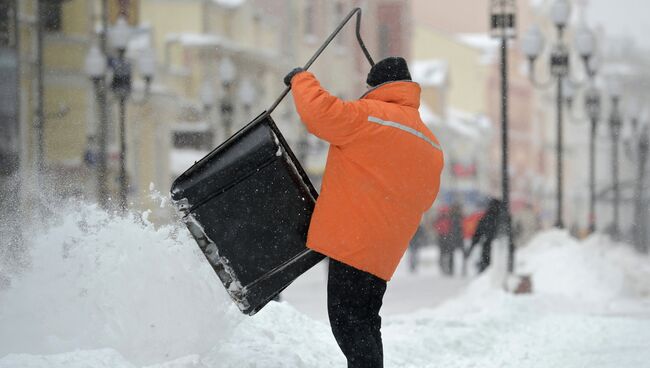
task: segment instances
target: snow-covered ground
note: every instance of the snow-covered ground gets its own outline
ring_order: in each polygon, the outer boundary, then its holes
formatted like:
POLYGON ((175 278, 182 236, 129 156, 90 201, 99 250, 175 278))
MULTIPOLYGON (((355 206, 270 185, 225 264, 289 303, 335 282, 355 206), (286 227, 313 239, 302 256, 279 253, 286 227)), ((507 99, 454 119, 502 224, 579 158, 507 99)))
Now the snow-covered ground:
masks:
MULTIPOLYGON (((241 315, 231 304, 218 280, 182 227, 154 227, 138 214, 125 219, 109 215, 90 205, 72 204, 60 207, 56 223, 47 230, 32 229, 30 266, 19 275, 11 275, 11 286, 0 292, 0 367, 132 368, 285 367, 345 367, 345 362, 329 330, 324 312, 325 269, 321 264, 285 291, 283 303, 271 303, 252 318, 241 315)), ((618 367, 650 367, 650 259, 633 253, 627 246, 596 236, 579 243, 560 230, 540 234, 518 253, 518 272, 532 274, 534 294, 516 296, 502 291, 499 272, 493 270, 471 281, 441 278, 435 270, 435 256, 429 251, 424 253, 423 268, 416 276, 401 268, 389 285, 385 301, 383 327, 386 367, 618 367)))

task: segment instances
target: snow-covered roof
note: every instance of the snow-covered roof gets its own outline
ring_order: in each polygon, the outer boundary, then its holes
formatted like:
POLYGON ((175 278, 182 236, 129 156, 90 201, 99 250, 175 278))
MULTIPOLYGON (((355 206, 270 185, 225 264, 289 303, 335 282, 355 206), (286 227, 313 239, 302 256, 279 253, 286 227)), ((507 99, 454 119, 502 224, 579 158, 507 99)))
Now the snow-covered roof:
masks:
POLYGON ((215 35, 204 34, 200 33, 194 33, 185 32, 181 33, 173 33, 167 34, 166 39, 167 42, 177 42, 182 44, 186 46, 194 46, 198 47, 207 46, 214 46, 214 47, 222 45, 226 40, 222 38, 215 35))
POLYGON ((210 152, 191 149, 172 149, 170 153, 170 170, 173 175, 177 175, 181 174, 187 170, 191 166, 202 158, 210 152))
POLYGON ((219 5, 225 8, 236 8, 244 4, 246 0, 212 0, 215 4, 219 5))
POLYGON ((263 48, 252 47, 232 40, 227 38, 212 34, 195 33, 187 32, 171 33, 166 35, 165 42, 176 42, 186 47, 209 48, 216 48, 233 54, 237 54, 248 59, 259 62, 261 61, 267 64, 274 65, 279 65, 282 61, 277 51, 263 48))
POLYGON ((413 80, 424 87, 439 87, 447 84, 448 76, 448 65, 447 61, 438 59, 432 59, 428 60, 417 60, 411 63, 410 71, 413 80))
POLYGON ((456 36, 459 41, 464 44, 482 52, 482 56, 480 62, 483 64, 491 64, 495 62, 500 45, 499 41, 491 37, 486 33, 464 33, 456 36))
POLYGON ((486 116, 473 114, 454 108, 449 108, 445 124, 458 133, 465 136, 477 139, 483 138, 488 130, 491 128, 490 120, 486 116))

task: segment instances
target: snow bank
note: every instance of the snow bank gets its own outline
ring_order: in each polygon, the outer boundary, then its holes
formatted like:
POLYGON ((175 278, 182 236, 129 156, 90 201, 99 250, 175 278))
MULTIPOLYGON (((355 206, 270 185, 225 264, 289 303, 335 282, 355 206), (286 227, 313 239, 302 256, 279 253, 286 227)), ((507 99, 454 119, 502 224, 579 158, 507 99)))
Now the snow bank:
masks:
MULTIPOLYGON (((277 368, 294 367, 336 367, 345 365, 345 360, 331 334, 329 326, 311 319, 299 313, 286 303, 271 303, 252 318, 246 318, 228 338, 209 340, 209 336, 205 336, 207 341, 215 346, 212 350, 203 354, 193 354, 174 359, 171 355, 167 361, 146 366, 146 368, 229 368, 252 367, 277 368)), ((141 367, 131 362, 114 349, 77 350, 67 353, 44 355, 18 354, 10 354, 0 360, 0 368, 91 368, 132 368, 141 367)), ((182 344, 186 337, 180 332, 168 345, 182 344)), ((161 349, 165 347, 151 342, 149 347, 161 349)), ((183 319, 189 318, 183 315, 183 319)))
POLYGON ((528 246, 522 249, 518 256, 521 260, 519 267, 519 273, 532 273, 535 292, 562 295, 570 298, 587 301, 603 301, 622 298, 650 296, 650 260, 634 252, 630 246, 612 242, 608 237, 596 234, 581 242, 573 238, 565 231, 553 230, 538 235, 532 239, 528 246))
MULTIPOLYGON (((30 247, 31 265, 23 274, 13 278, 9 289, 0 292, 0 357, 10 353, 51 354, 83 349, 113 348, 132 362, 141 364, 157 362, 197 353, 205 353, 233 331, 234 323, 244 318, 229 309, 230 304, 221 284, 186 231, 173 227, 155 228, 143 218, 133 214, 127 217, 113 216, 91 205, 71 203, 54 215, 59 219, 51 228, 34 230, 30 247)), ((119 358, 102 350, 100 360, 109 366, 119 358)), ((65 355, 55 359, 68 360, 65 355)), ((84 357, 76 356, 70 362, 84 357)))
MULTIPOLYGON (((292 368, 345 367, 345 362, 326 324, 310 319, 285 303, 271 303, 253 317, 243 317, 233 308, 227 308, 223 288, 184 232, 174 228, 157 229, 132 217, 127 219, 111 217, 93 207, 80 206, 62 216, 62 222, 34 240, 32 269, 15 282, 11 290, 0 294, 0 368, 105 368, 233 368, 237 367, 292 368)), ((613 244, 603 237, 593 237, 580 243, 559 230, 540 234, 518 253, 518 270, 532 273, 535 292, 530 295, 513 296, 492 283, 490 271, 475 280, 463 294, 437 308, 383 319, 383 331, 386 368, 464 367, 519 368, 646 367, 650 357, 650 259, 636 255, 629 247, 613 244)), ((436 291, 422 290, 423 297, 436 291)))

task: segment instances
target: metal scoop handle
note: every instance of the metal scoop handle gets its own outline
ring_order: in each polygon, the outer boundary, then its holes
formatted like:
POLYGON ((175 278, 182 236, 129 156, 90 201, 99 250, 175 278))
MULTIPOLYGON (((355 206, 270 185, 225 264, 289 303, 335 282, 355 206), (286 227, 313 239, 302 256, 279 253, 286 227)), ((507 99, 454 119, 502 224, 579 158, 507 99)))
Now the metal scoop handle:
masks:
MULTIPOLYGON (((304 66, 303 69, 308 70, 309 68, 322 53, 352 17, 355 13, 357 14, 356 23, 356 36, 359 44, 364 54, 371 66, 374 66, 374 62, 367 49, 362 39, 360 34, 361 18, 362 12, 361 8, 356 8, 351 11, 330 35, 304 66)), ((269 114, 274 111, 281 101, 284 99, 291 89, 291 86, 285 88, 281 94, 270 107, 267 111, 269 114)))

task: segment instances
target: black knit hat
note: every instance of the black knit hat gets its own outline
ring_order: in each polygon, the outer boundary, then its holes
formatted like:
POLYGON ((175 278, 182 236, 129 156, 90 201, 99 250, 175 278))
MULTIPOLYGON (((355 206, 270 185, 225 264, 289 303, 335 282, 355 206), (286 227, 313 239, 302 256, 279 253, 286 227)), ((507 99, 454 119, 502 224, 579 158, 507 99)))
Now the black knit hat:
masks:
POLYGON ((386 82, 404 80, 411 80, 411 76, 405 59, 401 57, 388 57, 378 62, 373 66, 368 74, 366 83, 370 86, 373 87, 386 82))

